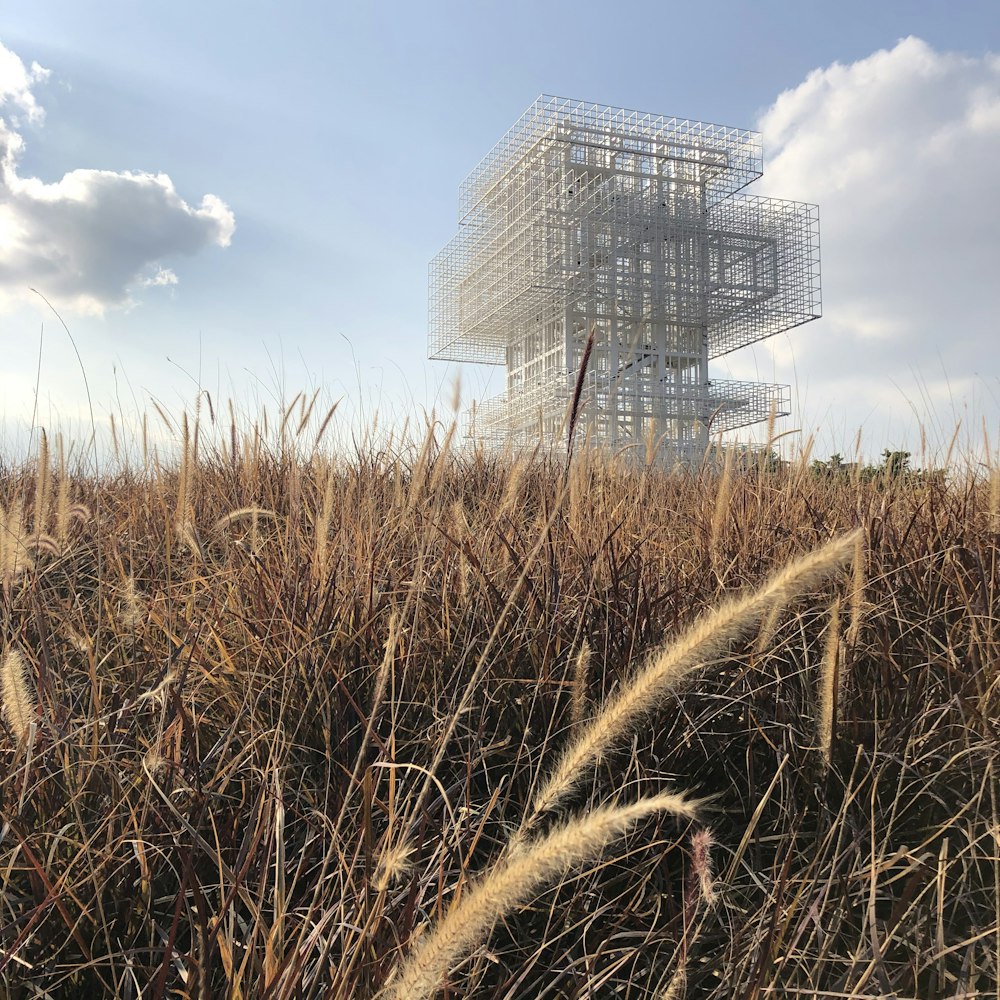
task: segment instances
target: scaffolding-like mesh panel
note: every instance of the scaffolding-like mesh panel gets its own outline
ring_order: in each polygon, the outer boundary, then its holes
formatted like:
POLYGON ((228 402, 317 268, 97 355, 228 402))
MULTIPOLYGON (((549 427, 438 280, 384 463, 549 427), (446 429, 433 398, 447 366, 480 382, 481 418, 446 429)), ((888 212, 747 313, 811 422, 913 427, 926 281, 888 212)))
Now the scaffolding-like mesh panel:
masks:
POLYGON ((653 114, 541 94, 474 169, 460 186, 460 222, 483 209, 503 186, 507 175, 520 169, 525 156, 538 147, 560 142, 601 153, 632 155, 639 160, 647 156, 671 161, 679 176, 696 171, 707 180, 708 195, 711 202, 734 192, 762 175, 762 149, 760 135, 749 130, 653 114))
POLYGON ((708 312, 709 357, 716 357, 817 318, 822 313, 818 207, 810 204, 771 198, 738 196, 714 205, 709 214, 712 247, 709 279, 710 297, 708 312))
MULTIPOLYGON (((704 414, 691 416, 691 408, 709 406, 707 361, 820 315, 818 212, 814 206, 735 193, 761 175, 760 136, 748 131, 543 96, 535 102, 462 184, 460 232, 433 261, 430 268, 429 347, 431 357, 507 365, 507 400, 484 407, 520 435, 531 422, 520 415, 539 408, 535 397, 562 396, 591 333, 594 408, 597 434, 613 442, 635 435, 657 420, 683 438, 689 422, 706 429, 704 414)), ((714 427, 740 425, 768 418, 774 387, 766 387, 767 405, 762 412, 746 383, 732 383, 732 400, 716 399, 714 427)), ((541 406, 540 434, 558 433, 558 406, 541 406)))
MULTIPOLYGON (((614 444, 623 444, 652 436, 699 446, 705 435, 736 429, 769 419, 772 412, 778 417, 789 415, 790 393, 786 385, 714 379, 704 385, 684 384, 661 384, 640 389, 619 384, 618 380, 589 375, 585 381, 578 413, 579 434, 614 444)), ((517 391, 510 391, 479 403, 473 414, 474 434, 497 441, 513 440, 523 444, 540 437, 551 439, 564 439, 573 390, 565 379, 557 377, 517 391)))

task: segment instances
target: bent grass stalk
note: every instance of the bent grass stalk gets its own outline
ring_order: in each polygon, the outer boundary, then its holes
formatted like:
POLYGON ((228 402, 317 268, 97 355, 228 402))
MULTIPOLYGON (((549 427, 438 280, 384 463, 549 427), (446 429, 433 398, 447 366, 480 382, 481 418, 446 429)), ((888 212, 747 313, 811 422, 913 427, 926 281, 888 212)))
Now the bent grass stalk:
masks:
POLYGON ((561 760, 534 799, 532 811, 511 842, 516 848, 541 814, 554 808, 570 794, 598 760, 645 716, 649 715, 675 686, 703 667, 733 642, 746 636, 770 610, 818 587, 853 557, 858 535, 857 531, 844 535, 787 565, 757 591, 725 602, 699 620, 678 639, 653 656, 639 673, 583 730, 565 751, 561 760))
POLYGON ((425 937, 401 968, 398 980, 390 986, 385 1000, 425 1000, 435 995, 450 970, 485 938, 499 918, 528 899, 541 887, 585 860, 597 856, 638 821, 656 812, 669 812, 687 818, 695 818, 698 803, 668 792, 627 806, 602 808, 559 827, 515 857, 508 857, 497 864, 450 911, 425 937))

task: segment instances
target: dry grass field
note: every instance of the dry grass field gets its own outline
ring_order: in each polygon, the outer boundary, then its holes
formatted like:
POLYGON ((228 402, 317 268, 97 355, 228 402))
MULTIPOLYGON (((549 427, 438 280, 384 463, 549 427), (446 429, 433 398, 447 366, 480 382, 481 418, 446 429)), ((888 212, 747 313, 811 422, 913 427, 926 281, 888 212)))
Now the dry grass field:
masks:
POLYGON ((0 695, 0 992, 9 997, 180 997, 501 1000, 548 998, 992 997, 1000 968, 1000 476, 824 475, 803 464, 669 473, 579 451, 571 465, 458 450, 440 428, 420 448, 358 447, 352 457, 324 458, 293 433, 308 414, 288 412, 278 431, 227 429, 211 448, 185 422, 183 460, 164 466, 148 451, 125 472, 79 471, 48 441, 26 466, 0 466, 0 695))

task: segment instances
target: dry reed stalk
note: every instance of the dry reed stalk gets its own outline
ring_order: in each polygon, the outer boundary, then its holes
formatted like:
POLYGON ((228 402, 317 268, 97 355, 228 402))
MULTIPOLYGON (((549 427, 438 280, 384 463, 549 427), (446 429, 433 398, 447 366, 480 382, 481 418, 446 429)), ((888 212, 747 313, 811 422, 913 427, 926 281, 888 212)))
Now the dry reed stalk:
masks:
POLYGON ((332 523, 335 497, 335 480, 332 465, 326 468, 324 491, 322 504, 314 522, 313 549, 311 564, 311 570, 314 581, 318 583, 326 579, 329 563, 329 547, 330 527, 332 523))
POLYGON ((521 489, 529 463, 523 456, 518 456, 509 472, 503 497, 499 506, 498 517, 504 516, 521 504, 521 489))
POLYGON ((12 647, 7 650, 0 662, 0 693, 2 697, 3 716, 18 742, 27 736, 31 722, 36 713, 36 708, 27 677, 27 666, 20 651, 12 647))
POLYGON ((250 517, 257 523, 261 517, 269 518, 277 522, 280 516, 274 511, 266 508, 252 506, 248 506, 231 511, 217 519, 211 529, 213 533, 217 532, 230 525, 235 521, 250 517))
MULTIPOLYGON (((846 635, 847 646, 851 651, 855 649, 863 622, 865 589, 867 585, 863 535, 859 532, 852 564, 852 579, 849 606, 849 623, 846 635)), ((846 679, 841 678, 841 684, 846 679)))
POLYGON ((191 484, 191 444, 187 413, 182 414, 182 450, 175 515, 175 528, 178 534, 183 536, 189 520, 189 496, 191 484))
POLYGON ((840 537, 785 566, 757 591, 726 601, 697 621, 675 641, 651 657, 644 668, 608 704, 569 745, 556 768, 536 795, 532 812, 513 839, 518 843, 539 815, 557 806, 582 780, 588 767, 594 764, 641 719, 651 713, 676 686, 716 657, 733 642, 745 637, 773 607, 787 604, 799 596, 822 585, 855 555, 858 531, 840 537))
POLYGON ((734 454, 733 448, 728 448, 726 452, 722 476, 719 482, 710 533, 709 550, 712 560, 716 563, 719 550, 719 542, 729 513, 733 490, 733 476, 734 454))
POLYGON ((651 468, 654 464, 658 444, 660 437, 657 425, 658 421, 650 421, 644 440, 645 464, 647 468, 651 468))
MULTIPOLYGON (((68 549, 70 530, 74 520, 83 523, 89 521, 92 515, 90 509, 83 503, 69 503, 71 481, 66 473, 62 455, 59 460, 61 469, 59 487, 57 493, 55 527, 56 534, 55 539, 50 540, 57 553, 63 553, 68 549)), ((40 540, 48 539, 49 536, 39 536, 40 540)))
POLYGON ((44 551, 57 556, 60 550, 56 541, 46 534, 29 534, 24 518, 24 508, 21 499, 16 499, 5 509, 0 505, 0 586, 4 590, 9 590, 20 577, 35 568, 36 562, 32 552, 44 551))
POLYGON ((23 506, 19 500, 13 500, 7 508, 0 506, 0 582, 5 590, 9 590, 16 579, 34 565, 34 561, 25 543, 26 530, 23 517, 23 506))
POLYGON ((989 510, 990 516, 989 518, 990 530, 994 532, 1000 532, 1000 465, 996 465, 991 468, 990 473, 989 510))
POLYGON ((36 535, 44 534, 49 509, 51 482, 48 439, 45 431, 41 429, 39 444, 36 473, 34 504, 33 530, 36 535))
POLYGON ((335 414, 341 400, 338 400, 330 407, 320 424, 315 437, 313 445, 314 449, 318 446, 335 414))
POLYGON ((662 794, 627 806, 602 808, 575 819, 556 829, 517 856, 508 856, 488 871, 479 883, 466 892, 439 923, 422 937, 421 942, 401 967, 398 978, 390 987, 385 1000, 425 1000, 436 993, 450 970, 484 940, 498 919, 531 897, 541 887, 585 860, 599 855, 638 821, 656 812, 669 812, 689 818, 695 817, 696 804, 673 794, 662 794))
MULTIPOLYGON (((371 707, 368 714, 368 719, 355 760, 348 788, 352 791, 359 787, 359 780, 366 761, 366 750, 377 720, 387 688, 402 628, 401 623, 403 619, 398 613, 394 612, 389 616, 388 633, 385 645, 383 659, 376 675, 371 707)), ((349 795, 345 795, 336 825, 338 829, 346 813, 349 795)))
POLYGON ((837 698, 840 650, 840 600, 836 599, 830 607, 829 619, 820 671, 818 698, 817 729, 817 743, 823 762, 824 769, 829 768, 837 698))
POLYGON ((126 628, 134 630, 147 618, 147 610, 140 595, 133 574, 127 574, 121 591, 123 608, 120 615, 122 623, 126 628))
POLYGON ((64 441, 60 434, 57 441, 59 472, 59 484, 57 489, 55 534, 56 540, 61 549, 65 549, 68 542, 70 519, 69 510, 70 484, 68 475, 64 441))
POLYGON ((431 497, 437 496, 440 490, 446 472, 448 468, 448 460, 454 438, 458 428, 458 419, 452 421, 446 432, 443 440, 434 459, 433 470, 429 480, 428 492, 431 497))
POLYGON ((592 655, 589 643, 584 639, 573 662, 571 710, 571 721, 574 726, 582 722, 588 713, 589 673, 592 655))
POLYGON ((314 392, 312 397, 307 401, 304 393, 300 405, 300 419, 295 434, 296 438, 300 438, 311 417, 321 389, 317 388, 314 392))
POLYGON ((781 604, 775 604, 767 613, 763 620, 761 627, 753 648, 754 656, 761 656, 771 644, 784 608, 781 604))
POLYGON ((587 371, 594 345, 596 333, 596 324, 593 323, 583 351, 572 398, 568 422, 567 439, 567 469, 572 458, 574 439, 574 434, 578 418, 581 399, 587 371))
POLYGON ((714 903, 716 899, 711 858, 711 848, 715 842, 710 828, 704 827, 692 834, 691 843, 692 877, 697 886, 700 900, 710 905, 714 903))
POLYGON ((810 474, 810 466, 811 458, 815 443, 815 434, 810 434, 807 438, 798 457, 795 467, 795 477, 796 491, 801 488, 801 484, 810 474))
POLYGON ((120 459, 121 453, 121 447, 118 436, 117 429, 117 424, 114 413, 109 414, 109 418, 113 449, 115 457, 120 459))
POLYGON ((716 900, 711 859, 711 851, 714 841, 711 830, 706 827, 698 830, 691 836, 691 866, 685 885, 683 899, 684 931, 675 969, 663 991, 658 994, 657 1000, 680 1000, 685 995, 690 951, 700 936, 705 919, 698 919, 700 909, 711 907, 716 900))
POLYGON ((433 454, 436 443, 433 424, 428 423, 421 447, 416 461, 413 467, 408 488, 406 493, 405 510, 408 514, 418 506, 419 502, 430 482, 430 468, 433 463, 433 454))
MULTIPOLYGON (((299 510, 301 505, 302 481, 301 464, 294 460, 290 465, 286 479, 285 490, 286 501, 288 505, 288 509, 294 517, 299 510)), ((286 521, 286 536, 290 539, 294 530, 294 526, 286 521)), ((259 522, 259 515, 255 515, 255 524, 259 522)))
POLYGON ((761 451, 758 466, 759 471, 762 472, 767 469, 776 439, 775 431, 778 412, 777 400, 773 400, 770 406, 766 428, 766 445, 761 451))

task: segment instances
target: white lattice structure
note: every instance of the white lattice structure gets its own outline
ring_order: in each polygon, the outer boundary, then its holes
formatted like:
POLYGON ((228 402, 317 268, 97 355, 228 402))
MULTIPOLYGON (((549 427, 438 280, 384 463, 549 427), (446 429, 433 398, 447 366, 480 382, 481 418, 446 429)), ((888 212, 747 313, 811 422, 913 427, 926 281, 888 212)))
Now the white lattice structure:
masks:
POLYGON ((788 387, 710 379, 708 361, 821 315, 818 210, 813 205, 736 194, 762 174, 761 137, 749 131, 541 96, 460 186, 460 232, 431 263, 429 343, 432 358, 507 365, 506 392, 476 409, 472 432, 479 436, 526 442, 563 440, 567 410, 589 333, 595 331, 595 344, 587 370, 578 432, 615 447, 654 438, 682 457, 704 451, 710 433, 767 419, 772 410, 788 413, 788 387))

